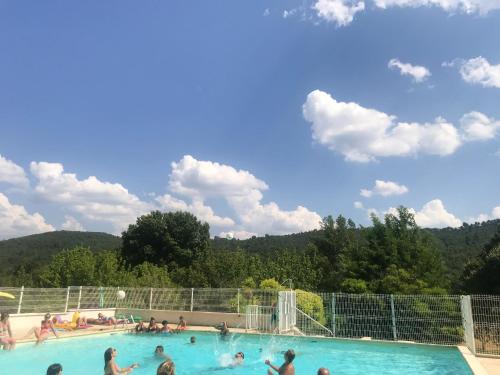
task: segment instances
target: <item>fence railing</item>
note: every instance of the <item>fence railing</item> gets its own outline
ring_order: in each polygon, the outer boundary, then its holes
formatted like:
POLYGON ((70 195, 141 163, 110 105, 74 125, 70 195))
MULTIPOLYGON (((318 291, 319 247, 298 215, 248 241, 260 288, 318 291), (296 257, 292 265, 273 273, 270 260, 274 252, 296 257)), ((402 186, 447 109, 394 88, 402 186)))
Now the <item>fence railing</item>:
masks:
MULTIPOLYGON (((303 313, 294 316, 294 325, 306 335, 313 334, 345 338, 359 338, 368 337, 381 340, 395 340, 446 345, 465 344, 478 354, 500 356, 500 296, 474 295, 470 296, 446 295, 392 295, 370 294, 317 293, 296 291, 295 307, 303 313)), ((62 312, 79 309, 105 309, 109 308, 220 312, 245 314, 249 305, 258 306, 263 331, 274 331, 283 318, 277 291, 243 289, 209 289, 191 288, 177 289, 98 287, 87 287, 74 286, 66 288, 6 288, 0 287, 0 291, 12 294, 14 299, 0 298, 0 311, 13 314, 24 313, 62 312), (119 298, 119 291, 124 291, 124 299, 119 298)))

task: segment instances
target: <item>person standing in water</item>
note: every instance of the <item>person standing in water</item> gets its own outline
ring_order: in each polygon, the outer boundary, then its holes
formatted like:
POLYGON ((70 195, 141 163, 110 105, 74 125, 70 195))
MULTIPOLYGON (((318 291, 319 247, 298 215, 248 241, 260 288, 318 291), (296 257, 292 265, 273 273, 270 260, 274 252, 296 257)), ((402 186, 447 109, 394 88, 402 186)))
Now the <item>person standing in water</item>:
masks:
POLYGON ((116 349, 112 348, 108 348, 104 354, 104 360, 105 364, 104 369, 104 375, 113 375, 124 374, 132 372, 136 368, 140 366, 136 363, 135 363, 125 368, 121 368, 116 364, 115 359, 118 353, 116 349))
POLYGON ((284 357, 285 361, 280 368, 274 365, 268 360, 265 361, 265 364, 269 366, 271 368, 267 371, 268 375, 273 375, 273 371, 271 371, 271 369, 275 371, 280 375, 295 375, 295 369, 293 363, 292 363, 295 357, 295 353, 291 348, 284 353, 284 357))

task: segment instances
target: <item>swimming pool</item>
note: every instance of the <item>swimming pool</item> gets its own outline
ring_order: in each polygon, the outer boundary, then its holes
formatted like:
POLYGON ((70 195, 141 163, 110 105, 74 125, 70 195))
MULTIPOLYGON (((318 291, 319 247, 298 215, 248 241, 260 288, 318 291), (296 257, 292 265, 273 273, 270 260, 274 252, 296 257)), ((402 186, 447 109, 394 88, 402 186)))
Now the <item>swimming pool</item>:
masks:
POLYGON ((177 335, 135 335, 122 333, 97 335, 70 339, 51 340, 37 347, 32 344, 22 344, 14 351, 0 353, 1 373, 22 375, 45 374, 46 368, 52 363, 58 362, 63 365, 64 374, 77 375, 103 374, 103 353, 109 346, 118 349, 117 363, 124 368, 133 362, 139 362, 141 367, 134 370, 133 374, 155 374, 157 366, 162 361, 153 357, 153 351, 157 345, 163 345, 166 353, 170 355, 176 364, 176 375, 205 374, 231 375, 252 374, 265 374, 267 367, 263 362, 267 357, 279 366, 283 360, 283 351, 292 348, 296 351, 295 365, 297 375, 315 374, 318 367, 327 367, 335 374, 351 375, 356 374, 441 374, 468 375, 472 373, 457 348, 407 344, 321 339, 298 337, 235 334, 228 341, 222 341, 217 334, 190 331, 177 335), (239 351, 244 351, 245 361, 242 366, 234 368, 226 367, 232 355, 239 351), (194 345, 188 343, 192 334, 198 339, 194 345))

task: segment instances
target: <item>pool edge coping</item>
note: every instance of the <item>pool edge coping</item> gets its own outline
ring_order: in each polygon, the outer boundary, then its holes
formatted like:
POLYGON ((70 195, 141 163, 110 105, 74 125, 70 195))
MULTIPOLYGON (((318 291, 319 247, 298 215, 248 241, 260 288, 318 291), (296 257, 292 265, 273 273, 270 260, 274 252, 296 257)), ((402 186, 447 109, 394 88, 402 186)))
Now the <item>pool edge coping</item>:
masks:
POLYGON ((488 375, 488 373, 484 367, 482 365, 476 356, 474 356, 470 350, 467 347, 459 345, 457 347, 461 354, 464 359, 474 375, 488 375))

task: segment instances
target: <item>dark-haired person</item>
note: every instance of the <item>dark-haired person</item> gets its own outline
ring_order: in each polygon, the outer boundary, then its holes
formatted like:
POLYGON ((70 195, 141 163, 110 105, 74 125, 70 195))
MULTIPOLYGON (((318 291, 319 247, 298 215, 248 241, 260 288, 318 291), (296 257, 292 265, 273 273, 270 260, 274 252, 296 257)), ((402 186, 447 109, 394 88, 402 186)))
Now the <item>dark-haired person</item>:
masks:
POLYGON ((175 330, 175 333, 179 333, 187 329, 187 322, 185 321, 183 316, 180 316, 179 318, 179 322, 175 330))
POLYGON ((142 333, 147 331, 147 329, 144 325, 144 322, 142 321, 140 321, 135 327, 133 332, 138 333, 142 333))
POLYGON ((161 321, 162 327, 159 327, 159 331, 157 332, 164 333, 172 333, 172 331, 168 325, 168 321, 166 320, 161 321))
POLYGON ((169 359, 170 357, 164 353, 164 348, 162 345, 158 345, 155 349, 154 355, 156 356, 154 357, 160 358, 166 360, 164 359, 169 359))
POLYGON ((56 338, 58 338, 59 337, 54 327, 53 323, 51 319, 51 315, 52 314, 48 313, 44 315, 44 320, 41 321, 41 326, 34 329, 34 333, 36 337, 37 341, 36 343, 37 345, 42 343, 43 341, 47 339, 51 331, 53 333, 56 338))
POLYGON ((118 353, 117 353, 116 349, 112 348, 108 348, 104 354, 104 364, 105 362, 104 371, 104 375, 116 375, 120 374, 129 373, 139 366, 137 363, 135 363, 125 368, 121 368, 116 364, 115 359, 118 353))
POLYGON ((317 372, 317 375, 330 375, 330 373, 329 369, 325 368, 321 367, 323 368, 319 368, 317 372))
POLYGON ((63 369, 61 364, 56 363, 49 366, 47 370, 46 375, 62 375, 63 373, 63 369))
POLYGON ((157 369, 157 375, 175 375, 175 366, 174 362, 170 359, 168 359, 161 363, 157 369))
POLYGON ((3 350, 11 350, 15 348, 16 341, 13 337, 10 323, 9 318, 9 313, 5 312, 2 312, 0 318, 0 346, 3 346, 3 350))
POLYGON ((190 344, 195 344, 196 342, 196 338, 195 336, 191 336, 190 339, 190 344))
POLYGON ((284 357, 285 361, 282 365, 282 366, 278 368, 278 367, 274 365, 268 360, 265 361, 265 364, 272 368, 267 370, 268 375, 272 375, 273 374, 272 370, 276 371, 279 375, 295 375, 295 369, 293 363, 292 363, 295 357, 295 353, 291 348, 284 353, 284 357))
POLYGON ((244 354, 243 352, 239 352, 235 354, 232 364, 233 367, 239 366, 243 364, 244 360, 244 354))
POLYGON ((216 327, 220 332, 221 337, 225 338, 226 337, 227 337, 229 333, 229 329, 225 320, 223 323, 222 321, 220 325, 216 327))
POLYGON ((152 333, 156 333, 160 328, 158 326, 154 317, 151 317, 149 323, 149 325, 147 329, 147 332, 152 333))

